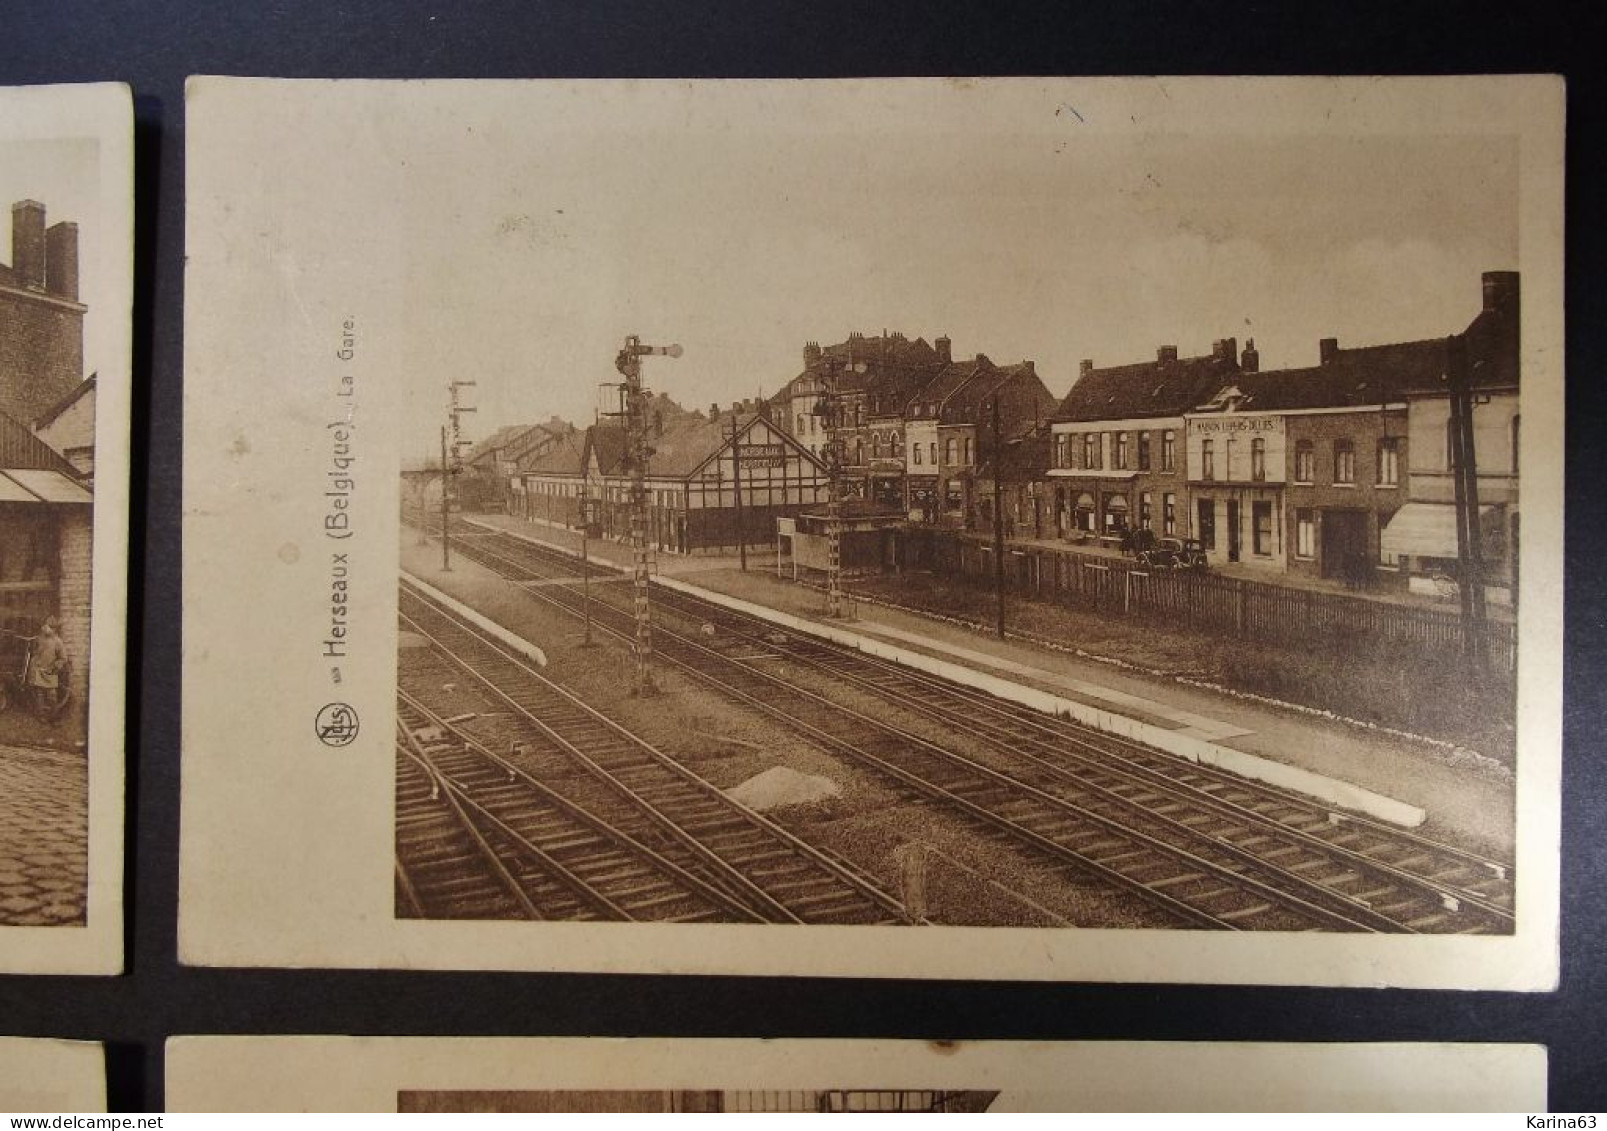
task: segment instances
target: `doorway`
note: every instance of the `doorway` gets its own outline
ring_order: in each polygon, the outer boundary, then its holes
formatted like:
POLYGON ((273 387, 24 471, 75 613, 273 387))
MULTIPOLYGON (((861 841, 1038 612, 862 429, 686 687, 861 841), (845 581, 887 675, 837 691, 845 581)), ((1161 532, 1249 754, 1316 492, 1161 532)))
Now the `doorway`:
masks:
POLYGON ((1238 500, 1227 500, 1226 506, 1227 541, 1228 561, 1233 562, 1240 562, 1242 554, 1242 539, 1240 519, 1241 506, 1238 500))

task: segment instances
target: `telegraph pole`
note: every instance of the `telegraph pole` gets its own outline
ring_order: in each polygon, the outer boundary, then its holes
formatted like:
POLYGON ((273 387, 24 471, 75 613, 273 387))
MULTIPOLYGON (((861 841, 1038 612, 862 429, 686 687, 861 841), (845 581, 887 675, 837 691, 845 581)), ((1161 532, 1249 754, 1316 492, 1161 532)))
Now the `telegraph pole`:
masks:
POLYGON ((1463 625, 1463 646, 1466 660, 1473 669, 1483 669, 1485 656, 1486 612, 1473 414, 1473 401, 1465 338, 1454 336, 1447 339, 1447 380, 1450 404, 1451 453, 1458 542, 1459 572, 1459 594, 1463 625))
POLYGON ((747 567, 746 542, 742 501, 740 435, 740 423, 739 414, 734 412, 732 417, 731 440, 734 480, 734 502, 739 553, 740 569, 745 572, 747 567))
POLYGON ((476 412, 474 407, 462 405, 459 399, 461 389, 475 387, 475 381, 451 381, 448 385, 449 398, 448 413, 449 426, 442 429, 442 521, 443 571, 451 571, 449 552, 450 485, 454 487, 462 470, 462 449, 468 442, 462 439, 460 416, 476 412), (450 447, 448 443, 448 431, 450 431, 450 447))
POLYGON ((844 615, 843 596, 841 589, 841 551, 843 439, 840 426, 840 408, 837 392, 837 358, 825 358, 824 363, 826 371, 822 397, 817 407, 827 429, 826 460, 829 478, 828 515, 828 586, 825 612, 828 618, 840 618, 844 615))
POLYGON ((441 453, 441 478, 442 564, 442 571, 451 572, 449 544, 449 523, 451 472, 448 465, 448 443, 447 439, 448 429, 443 425, 440 431, 441 453))
POLYGON ((641 357, 653 355, 680 357, 683 351, 678 344, 662 347, 644 346, 636 335, 629 335, 616 357, 616 368, 625 379, 619 386, 625 437, 625 462, 630 472, 632 509, 630 525, 633 554, 633 587, 636 634, 633 647, 636 669, 635 693, 641 697, 656 694, 651 668, 652 645, 649 594, 649 562, 646 532, 647 502, 646 472, 651 450, 648 444, 647 393, 641 378, 641 357))
POLYGON ((996 633, 1001 640, 1005 638, 1004 551, 1004 529, 1002 507, 1002 455, 999 397, 997 393, 992 399, 991 417, 993 449, 993 548, 996 597, 996 633))

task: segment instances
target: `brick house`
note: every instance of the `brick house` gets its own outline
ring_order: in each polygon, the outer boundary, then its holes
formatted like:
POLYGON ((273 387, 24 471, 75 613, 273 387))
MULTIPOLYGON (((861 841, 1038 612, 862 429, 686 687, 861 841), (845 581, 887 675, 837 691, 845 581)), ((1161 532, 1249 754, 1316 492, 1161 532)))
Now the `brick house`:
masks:
POLYGON ((1213 564, 1240 562, 1298 574, 1341 580, 1357 587, 1374 583, 1380 558, 1380 533, 1404 501, 1407 444, 1406 407, 1400 390, 1438 365, 1442 344, 1433 340, 1341 349, 1334 338, 1319 342, 1319 365, 1310 368, 1241 374, 1187 416, 1189 477, 1194 528, 1213 564))
POLYGON ((72 393, 83 381, 83 319, 87 309, 79 300, 78 232, 76 223, 63 222, 47 227, 45 205, 25 199, 12 205, 12 258, 9 266, 0 263, 0 410, 19 422, 33 421, 72 393))
POLYGON ((1211 354, 1179 359, 1176 346, 1160 346, 1153 361, 1102 368, 1084 359, 1077 380, 1053 416, 1050 468, 1041 492, 1055 536, 1116 541, 1126 529, 1148 529, 1160 536, 1191 536, 1185 473, 1185 414, 1242 371, 1254 371, 1258 362, 1253 342, 1248 342, 1242 360, 1236 356, 1237 343, 1232 338, 1215 341, 1211 354))
MULTIPOLYGON (((1482 277, 1482 308, 1461 336, 1469 369, 1481 540, 1489 598, 1509 603, 1518 584, 1520 407, 1519 391, 1520 279, 1516 272, 1486 272, 1482 277)), ((1385 529, 1381 546, 1385 561, 1399 566, 1414 588, 1431 589, 1434 576, 1458 572, 1458 553, 1452 459, 1449 440, 1450 404, 1444 360, 1445 341, 1435 343, 1441 350, 1441 364, 1425 368, 1404 388, 1410 456, 1407 468, 1407 501, 1385 529)))

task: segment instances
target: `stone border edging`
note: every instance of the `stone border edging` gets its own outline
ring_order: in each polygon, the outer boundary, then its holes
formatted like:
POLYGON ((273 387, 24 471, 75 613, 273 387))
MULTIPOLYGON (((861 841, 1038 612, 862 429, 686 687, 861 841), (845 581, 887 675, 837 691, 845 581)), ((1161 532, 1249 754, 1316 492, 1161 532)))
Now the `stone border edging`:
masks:
POLYGON ((412 574, 405 569, 400 569, 400 576, 481 629, 493 635, 539 667, 545 667, 547 663, 546 655, 542 649, 493 621, 461 602, 412 574))

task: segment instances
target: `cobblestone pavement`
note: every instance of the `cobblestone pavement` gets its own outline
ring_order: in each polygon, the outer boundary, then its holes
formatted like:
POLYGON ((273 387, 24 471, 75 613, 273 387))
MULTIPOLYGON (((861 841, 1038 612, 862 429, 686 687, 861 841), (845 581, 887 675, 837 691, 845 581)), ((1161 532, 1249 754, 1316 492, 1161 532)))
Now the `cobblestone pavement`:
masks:
POLYGON ((0 925, 39 926, 84 923, 87 891, 87 767, 84 753, 0 745, 0 925))

